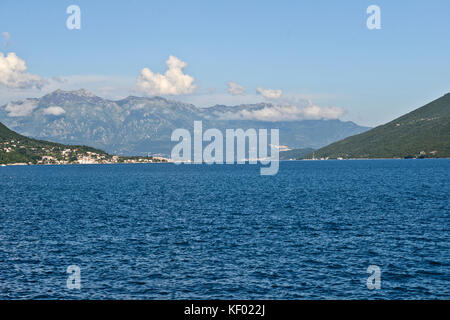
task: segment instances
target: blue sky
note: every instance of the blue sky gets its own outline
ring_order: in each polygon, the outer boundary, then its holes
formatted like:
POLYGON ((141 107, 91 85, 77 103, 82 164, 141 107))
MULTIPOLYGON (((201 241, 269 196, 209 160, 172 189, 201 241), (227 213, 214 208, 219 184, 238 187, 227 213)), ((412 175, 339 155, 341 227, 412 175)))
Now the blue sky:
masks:
MULTIPOLYGON (((14 52, 27 63, 29 73, 48 79, 55 77, 66 77, 70 80, 60 86, 72 89, 83 87, 103 96, 114 98, 131 94, 142 68, 148 68, 155 73, 165 73, 168 56, 172 55, 188 64, 183 72, 194 78, 196 89, 192 92, 170 98, 206 106, 218 103, 230 104, 263 101, 264 97, 255 93, 257 88, 282 90, 283 96, 311 99, 314 104, 327 107, 335 106, 347 110, 341 118, 372 126, 386 122, 450 91, 450 1, 378 1, 231 1, 14 1, 2 0, 0 4, 0 32, 8 32, 10 36, 7 46, 3 38, 1 53, 14 52), (81 30, 66 29, 67 8, 72 3, 81 8, 81 30), (381 8, 381 30, 368 30, 366 8, 373 3, 381 8), (232 96, 226 91, 229 80, 246 88, 247 94, 232 96)), ((41 95, 59 86, 55 84, 37 90, 0 87, 0 103, 21 97, 41 95)))

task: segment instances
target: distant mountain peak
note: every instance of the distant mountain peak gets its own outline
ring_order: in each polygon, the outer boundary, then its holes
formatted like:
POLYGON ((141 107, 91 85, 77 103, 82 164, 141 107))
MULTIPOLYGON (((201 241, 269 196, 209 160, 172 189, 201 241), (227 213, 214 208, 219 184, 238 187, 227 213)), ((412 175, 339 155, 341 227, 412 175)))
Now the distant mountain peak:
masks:
POLYGON ((82 89, 70 91, 66 91, 61 89, 58 89, 52 92, 51 92, 39 99, 42 104, 47 104, 51 105, 55 104, 59 104, 67 102, 96 101, 103 99, 99 97, 93 93, 85 89, 82 89))
MULTIPOLYGON (((158 96, 146 97, 129 95, 125 98, 118 100, 113 101, 120 106, 122 106, 127 104, 142 103, 146 103, 159 102, 168 103, 168 100, 162 97, 158 96)), ((181 102, 176 102, 179 103, 181 102)))
POLYGON ((81 88, 81 89, 74 91, 72 91, 72 93, 82 96, 92 97, 96 97, 96 95, 89 91, 85 89, 81 88))

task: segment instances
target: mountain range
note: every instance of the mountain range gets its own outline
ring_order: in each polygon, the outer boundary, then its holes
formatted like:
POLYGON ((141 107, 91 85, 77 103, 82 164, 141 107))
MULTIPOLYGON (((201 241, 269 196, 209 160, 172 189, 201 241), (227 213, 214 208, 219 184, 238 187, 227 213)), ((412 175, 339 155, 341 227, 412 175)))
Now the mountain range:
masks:
POLYGON ((347 137, 366 131, 370 128, 357 125, 351 121, 331 120, 322 120, 268 121, 249 118, 235 117, 239 114, 248 114, 274 107, 267 103, 233 106, 218 105, 207 108, 199 108, 191 104, 170 100, 160 97, 140 97, 132 96, 119 100, 103 99, 84 89, 74 91, 57 90, 40 98, 33 98, 9 103, 0 107, 0 121, 13 130, 25 136, 66 144, 87 145, 104 150, 109 153, 123 155, 139 155, 154 154, 169 155, 175 142, 170 141, 171 133, 178 128, 184 128, 192 131, 194 120, 203 120, 203 129, 216 128, 223 131, 228 128, 280 129, 280 144, 293 148, 311 148, 316 149, 347 137))
POLYGON ((374 128, 361 134, 355 135, 329 145, 303 157, 308 158, 314 157, 319 158, 429 158, 450 157, 450 93, 449 93, 411 112, 385 124, 374 128))

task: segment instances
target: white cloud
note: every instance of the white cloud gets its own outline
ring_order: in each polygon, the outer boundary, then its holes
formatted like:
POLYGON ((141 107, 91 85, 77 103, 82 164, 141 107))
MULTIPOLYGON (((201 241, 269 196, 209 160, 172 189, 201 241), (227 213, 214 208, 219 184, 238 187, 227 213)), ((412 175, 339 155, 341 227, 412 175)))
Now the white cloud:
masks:
POLYGON ((282 94, 282 90, 268 89, 264 89, 260 87, 259 87, 255 90, 264 97, 268 99, 276 99, 280 98, 282 94))
POLYGON ((43 110, 44 114, 49 115, 51 115, 58 116, 66 113, 66 111, 62 108, 58 106, 50 106, 52 107, 48 107, 43 110))
POLYGON ((283 121, 313 120, 322 119, 337 119, 345 113, 344 109, 337 107, 321 107, 313 104, 309 101, 305 100, 302 105, 296 104, 275 105, 271 104, 265 106, 259 109, 247 109, 236 112, 227 112, 218 116, 224 120, 249 120, 268 121, 272 122, 283 121))
POLYGON ((17 56, 14 52, 9 52, 5 57, 3 53, 0 53, 0 83, 9 88, 16 89, 22 89, 35 88, 40 89, 45 85, 45 81, 38 76, 26 72, 27 68, 25 61, 17 56))
POLYGON ((197 86, 193 83, 195 78, 183 73, 183 69, 187 66, 187 63, 182 61, 174 56, 171 55, 166 62, 168 69, 164 74, 157 73, 153 73, 149 68, 143 68, 136 82, 136 89, 139 91, 148 95, 176 95, 193 93, 197 86))
POLYGON ((234 95, 242 95, 246 92, 245 88, 238 84, 238 83, 231 81, 227 83, 228 89, 229 94, 234 95))
POLYGON ((33 111, 38 105, 36 101, 34 100, 26 100, 22 102, 11 102, 6 105, 5 110, 8 114, 9 117, 22 117, 30 115, 33 111))

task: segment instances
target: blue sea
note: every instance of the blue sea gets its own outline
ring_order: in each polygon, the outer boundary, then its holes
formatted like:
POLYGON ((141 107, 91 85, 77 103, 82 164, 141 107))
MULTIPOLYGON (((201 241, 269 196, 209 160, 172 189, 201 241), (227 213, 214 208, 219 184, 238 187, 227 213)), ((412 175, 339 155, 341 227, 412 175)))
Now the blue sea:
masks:
POLYGON ((260 177, 258 165, 195 165, 149 164, 41 166, 0 166, 0 299, 450 299, 450 159, 432 160, 293 161, 281 162, 278 175, 260 177), (81 289, 67 288, 67 268, 70 264, 80 267, 81 289), (368 289, 367 284, 369 265, 380 267, 380 289, 368 289))

